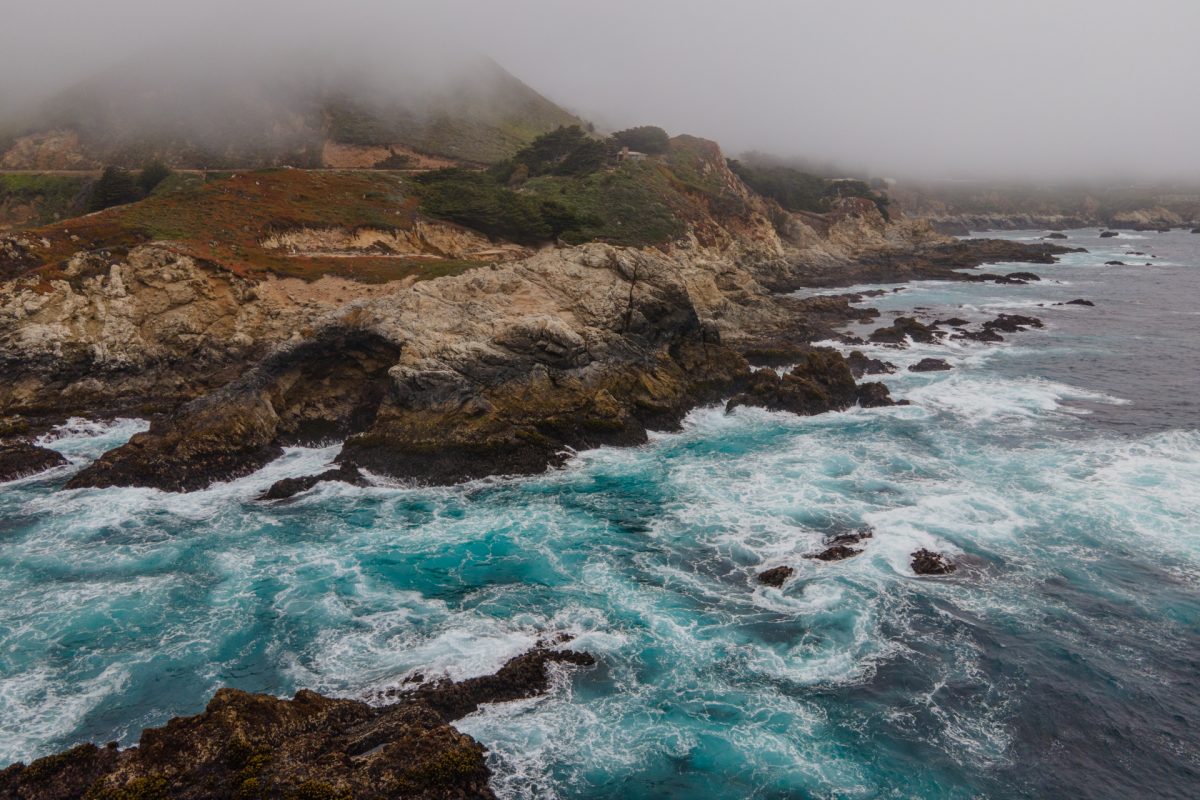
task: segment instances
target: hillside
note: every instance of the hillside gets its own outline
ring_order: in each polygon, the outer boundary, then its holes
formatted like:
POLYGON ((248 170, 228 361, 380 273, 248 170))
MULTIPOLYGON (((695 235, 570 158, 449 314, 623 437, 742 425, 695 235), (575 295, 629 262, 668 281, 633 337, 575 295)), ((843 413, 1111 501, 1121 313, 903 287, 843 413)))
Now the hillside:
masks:
POLYGON ((447 71, 436 84, 417 84, 415 67, 396 64, 368 75, 344 68, 273 67, 271 72, 229 65, 184 72, 182 67, 146 71, 141 63, 124 65, 62 91, 22 120, 0 120, 0 170, 87 170, 110 164, 133 168, 155 158, 177 167, 214 169, 280 166, 317 167, 429 166, 424 158, 483 164, 506 158, 541 133, 580 121, 492 61, 480 58, 447 71))

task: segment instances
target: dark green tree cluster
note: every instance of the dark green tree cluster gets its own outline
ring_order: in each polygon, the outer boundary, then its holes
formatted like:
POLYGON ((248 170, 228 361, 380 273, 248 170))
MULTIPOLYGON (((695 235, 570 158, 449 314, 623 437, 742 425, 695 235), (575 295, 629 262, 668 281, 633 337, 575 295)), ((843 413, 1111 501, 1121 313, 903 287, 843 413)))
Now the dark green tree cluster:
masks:
POLYGON ((159 161, 154 161, 147 164, 141 169, 136 178, 127 170, 114 166, 106 167, 99 178, 94 183, 88 196, 87 211, 93 212, 119 205, 135 202, 147 196, 164 180, 171 174, 171 170, 159 161))
POLYGON ((134 202, 142 197, 134 177, 127 171, 113 165, 105 168, 101 176, 97 180, 92 189, 88 203, 88 210, 94 212, 118 205, 134 202))
POLYGON ((144 165, 140 172, 137 182, 143 196, 147 196, 164 180, 171 175, 171 170, 160 161, 155 160, 144 165))
POLYGON ((638 126, 613 133, 610 139, 617 151, 626 146, 631 150, 648 154, 665 154, 669 148, 669 137, 666 131, 656 126, 638 126))
POLYGON ((498 180, 508 182, 515 176, 524 179, 546 175, 565 176, 583 176, 604 168, 609 158, 608 148, 604 142, 594 138, 577 125, 560 127, 538 137, 508 160, 494 166, 491 172, 498 180))

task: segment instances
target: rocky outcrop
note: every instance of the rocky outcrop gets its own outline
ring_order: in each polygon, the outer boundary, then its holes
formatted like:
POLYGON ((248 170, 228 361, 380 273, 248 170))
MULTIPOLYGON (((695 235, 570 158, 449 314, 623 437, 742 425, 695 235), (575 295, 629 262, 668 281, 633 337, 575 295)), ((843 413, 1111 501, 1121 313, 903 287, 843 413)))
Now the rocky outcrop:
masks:
POLYGON ((909 366, 909 371, 914 372, 946 371, 951 369, 951 365, 942 359, 932 358, 924 358, 916 363, 909 366))
POLYGON ((837 544, 829 547, 818 553, 806 556, 806 558, 828 562, 833 561, 838 561, 855 556, 862 553, 862 550, 849 547, 841 544, 837 544))
POLYGON ((884 374, 894 373, 897 369, 895 365, 882 360, 868 357, 861 351, 853 350, 846 357, 847 364, 855 378, 860 378, 865 375, 884 374))
POLYGON ((56 451, 41 447, 25 442, 0 442, 0 483, 34 475, 68 463, 66 458, 56 451))
POLYGON ((757 576, 758 580, 761 584, 777 588, 782 587, 786 580, 794 574, 795 570, 789 566, 778 566, 762 572, 757 576))
MULTIPOLYGON (((251 365, 289 341, 298 342, 326 316, 351 302, 382 294, 381 288, 328 277, 309 284, 293 279, 250 281, 222 268, 157 245, 143 245, 125 254, 80 253, 60 268, 41 268, 0 284, 0 370, 7 378, 0 387, 0 413, 59 419, 74 415, 129 414, 142 416, 167 411, 182 402, 229 383, 251 365)), ((30 242, 29 251, 37 253, 36 242, 30 242)))
POLYGON ((252 372, 220 391, 191 402, 169 416, 155 421, 148 432, 136 435, 125 446, 109 452, 77 474, 66 484, 68 489, 114 486, 144 486, 174 491, 199 490, 215 481, 235 478, 258 469, 281 454, 283 443, 315 443, 347 435, 367 427, 388 388, 387 371, 399 356, 399 347, 381 336, 360 330, 332 327, 311 339, 275 354, 252 372))
POLYGON ((114 743, 102 748, 87 744, 27 764, 15 764, 0 772, 0 800, 56 800, 172 797, 187 800, 214 798, 359 798, 366 800, 389 798, 493 798, 483 746, 448 724, 487 703, 505 702, 534 696, 547 690, 550 664, 591 665, 595 660, 587 653, 539 648, 509 661, 497 674, 456 682, 445 679, 394 693, 394 701, 378 707, 354 700, 329 698, 304 689, 289 700, 231 689, 219 689, 202 714, 173 719, 161 728, 144 729, 138 746, 120 751, 114 743))
POLYGON ((358 469, 350 465, 341 465, 318 474, 305 476, 282 479, 276 482, 258 498, 262 500, 277 500, 286 499, 306 491, 323 482, 338 482, 356 486, 362 486, 367 485, 367 481, 358 469))
POLYGON ((896 282, 917 279, 972 280, 994 279, 999 276, 974 275, 957 271, 980 266, 986 263, 1005 263, 1010 262, 1052 264, 1059 255, 1083 250, 1048 243, 1030 244, 1000 239, 970 239, 951 241, 931 241, 927 239, 905 245, 883 246, 858 254, 852 263, 841 263, 827 268, 822 265, 804 264, 797 274, 804 284, 815 286, 847 286, 859 283, 896 282))
MULTIPOLYGON (((857 384, 845 359, 834 350, 812 350, 790 371, 782 376, 772 370, 758 370, 750 375, 744 388, 727 402, 726 410, 731 411, 740 406, 756 406, 775 411, 787 411, 802 415, 810 415, 845 409, 859 401, 861 387, 857 384)), ((877 388, 867 389, 864 395, 871 405, 891 404, 887 389, 880 383, 864 385, 877 388)))
POLYGON ((912 554, 910 566, 916 575, 941 575, 953 572, 957 567, 942 554, 928 549, 919 549, 912 554))
POLYGON ((909 340, 920 343, 930 343, 936 341, 936 333, 935 329, 920 322, 914 318, 901 316, 896 318, 891 326, 879 328, 870 334, 869 340, 876 343, 906 345, 909 340))

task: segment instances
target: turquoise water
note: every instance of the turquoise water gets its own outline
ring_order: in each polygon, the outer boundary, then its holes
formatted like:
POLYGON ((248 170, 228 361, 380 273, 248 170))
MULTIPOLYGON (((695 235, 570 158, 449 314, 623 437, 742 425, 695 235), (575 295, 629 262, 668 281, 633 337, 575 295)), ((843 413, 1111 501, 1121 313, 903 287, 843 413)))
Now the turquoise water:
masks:
POLYGON ((0 760, 27 760, 82 740, 135 742, 141 728, 199 710, 219 685, 286 695, 299 687, 364 699, 415 671, 461 677, 488 672, 549 634, 567 632, 600 660, 597 668, 559 675, 546 697, 484 709, 457 724, 489 747, 495 788, 502 797, 1194 797, 1200 768, 1200 394, 1199 236, 1178 233, 1099 241, 1092 230, 1071 235, 1094 251, 1034 270, 1049 279, 1026 287, 923 282, 866 302, 888 314, 923 307, 976 319, 1075 297, 1094 299, 1097 307, 1040 307, 1047 329, 1008 336, 1005 344, 871 349, 902 366, 933 354, 955 364, 953 372, 888 375, 893 391, 914 405, 801 418, 753 409, 697 409, 680 433, 656 435, 646 447, 583 452, 560 472, 446 488, 323 485, 291 502, 263 506, 252 498, 282 476, 314 473, 338 450, 295 448, 256 475, 185 496, 138 489, 56 492, 71 471, 143 427, 138 421, 68 425, 47 442, 70 457, 75 466, 0 487, 0 760), (861 556, 835 564, 804 560, 828 535, 868 525, 876 532, 861 556), (952 554, 961 569, 945 579, 916 578, 907 561, 919 546, 952 554), (756 585, 755 573, 785 562, 799 571, 781 590, 756 585), (1101 267, 1131 247, 1162 255, 1154 267, 1101 267))

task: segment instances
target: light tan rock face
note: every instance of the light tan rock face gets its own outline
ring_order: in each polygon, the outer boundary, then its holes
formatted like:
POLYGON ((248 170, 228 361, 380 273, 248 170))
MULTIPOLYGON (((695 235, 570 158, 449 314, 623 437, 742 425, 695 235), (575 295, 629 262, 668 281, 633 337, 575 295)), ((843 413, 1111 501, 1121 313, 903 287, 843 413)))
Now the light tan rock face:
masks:
POLYGON ((162 247, 143 245, 118 261, 84 253, 73 258, 60 276, 48 280, 38 274, 0 284, 0 363, 9 379, 0 386, 0 413, 32 413, 59 404, 66 413, 83 413, 93 401, 104 408, 139 396, 159 410, 233 378, 247 359, 259 358, 287 339, 300 338, 333 308, 379 292, 380 288, 328 277, 309 285, 299 280, 271 280, 255 284, 162 247))
POLYGON ((410 230, 386 230, 369 227, 351 229, 340 227, 319 228, 309 227, 298 228, 271 235, 260 243, 266 249, 283 251, 288 254, 333 256, 366 254, 410 258, 447 258, 480 261, 512 260, 530 255, 531 250, 513 244, 495 243, 479 233, 445 223, 417 221, 410 230))

